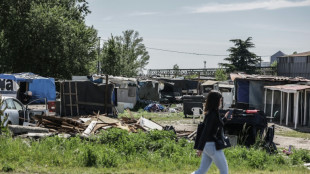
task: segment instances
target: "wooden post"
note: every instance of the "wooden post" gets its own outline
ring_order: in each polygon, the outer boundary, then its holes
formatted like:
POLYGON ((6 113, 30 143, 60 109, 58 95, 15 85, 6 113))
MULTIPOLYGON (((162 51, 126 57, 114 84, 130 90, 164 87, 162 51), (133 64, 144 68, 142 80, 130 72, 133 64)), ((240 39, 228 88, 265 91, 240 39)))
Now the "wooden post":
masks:
POLYGON ((70 106, 71 116, 73 116, 72 107, 72 102, 71 89, 71 80, 69 83, 69 96, 70 106))
POLYGON ((298 112, 299 98, 299 92, 298 92, 294 94, 294 101, 295 99, 294 104, 294 123, 295 121, 294 125, 294 129, 298 128, 297 127, 298 119, 298 112))
POLYGON ((66 111, 66 103, 65 96, 66 98, 65 91, 65 80, 62 85, 63 85, 63 89, 62 87, 63 91, 63 98, 64 102, 63 100, 64 105, 62 106, 64 106, 64 110, 65 116, 67 116, 66 111))
POLYGON ((265 88, 265 97, 264 108, 264 112, 266 115, 266 106, 267 102, 266 104, 267 98, 267 88, 265 88))
POLYGON ((60 88, 60 106, 59 104, 60 108, 59 107, 60 111, 59 109, 60 112, 60 117, 62 114, 62 100, 63 96, 62 89, 62 82, 59 82, 60 88))
POLYGON ((282 125, 282 121, 283 109, 283 93, 281 90, 281 103, 280 116, 280 125, 282 125))
POLYGON ((306 126, 306 120, 307 106, 307 90, 305 90, 304 93, 305 93, 304 98, 304 118, 303 125, 306 126))
POLYGON ((286 119, 286 127, 288 125, 288 121, 289 107, 289 103, 290 93, 287 93, 287 106, 286 119))
POLYGON ((200 93, 199 88, 200 84, 199 86, 200 82, 200 72, 198 72, 198 77, 197 90, 197 95, 201 94, 200 93))
POLYGON ((274 98, 274 90, 272 90, 272 95, 271 108, 271 112, 270 116, 273 117, 273 112, 274 98))
POLYGON ((76 106, 77 114, 79 117, 79 110, 78 99, 77 86, 77 82, 75 82, 75 88, 76 102, 76 106))
POLYGON ((108 115, 108 105, 107 107, 108 99, 108 74, 106 74, 106 81, 105 96, 105 111, 107 117, 108 115))

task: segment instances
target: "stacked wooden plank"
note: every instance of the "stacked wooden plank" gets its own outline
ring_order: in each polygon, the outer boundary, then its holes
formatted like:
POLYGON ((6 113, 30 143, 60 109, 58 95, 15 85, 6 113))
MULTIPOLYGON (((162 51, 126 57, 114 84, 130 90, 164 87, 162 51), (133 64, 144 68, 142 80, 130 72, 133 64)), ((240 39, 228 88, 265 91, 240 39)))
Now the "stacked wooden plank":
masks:
POLYGON ((54 116, 46 116, 36 115, 35 118, 37 121, 37 126, 42 126, 49 129, 51 132, 70 133, 80 133, 84 131, 86 127, 84 124, 77 121, 73 119, 69 118, 60 117, 54 116))

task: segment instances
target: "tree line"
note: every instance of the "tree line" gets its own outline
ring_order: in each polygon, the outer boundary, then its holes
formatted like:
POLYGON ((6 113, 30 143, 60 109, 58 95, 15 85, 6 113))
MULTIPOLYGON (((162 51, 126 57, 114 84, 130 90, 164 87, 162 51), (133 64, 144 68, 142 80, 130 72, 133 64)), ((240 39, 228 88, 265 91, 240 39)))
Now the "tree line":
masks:
MULTIPOLYGON (((85 75, 97 72, 98 61, 100 61, 102 66, 101 72, 112 75, 133 77, 141 73, 149 61, 150 57, 143 42, 143 38, 139 36, 139 32, 132 30, 126 30, 119 36, 112 36, 103 44, 103 48, 99 49, 100 48, 97 31, 93 26, 87 26, 85 23, 85 18, 90 12, 87 0, 55 0, 51 1, 41 0, 2 0, 0 3, 0 73, 32 72, 44 76, 48 76, 63 79, 69 79, 74 75, 85 75)), ((254 66, 261 59, 247 49, 255 47, 250 37, 244 41, 238 39, 230 40, 236 45, 228 50, 231 54, 225 60, 229 62, 220 65, 226 67, 228 72, 239 71, 244 71, 252 74, 255 70, 254 66)))

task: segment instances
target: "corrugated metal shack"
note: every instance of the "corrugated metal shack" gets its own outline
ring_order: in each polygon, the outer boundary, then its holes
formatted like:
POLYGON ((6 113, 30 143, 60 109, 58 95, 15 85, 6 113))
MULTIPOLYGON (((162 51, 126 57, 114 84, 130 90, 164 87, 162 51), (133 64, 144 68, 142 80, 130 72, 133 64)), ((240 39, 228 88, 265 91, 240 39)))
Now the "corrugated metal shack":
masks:
POLYGON ((280 113, 277 115, 280 115, 278 119, 280 120, 280 125, 284 120, 287 126, 290 123, 294 124, 294 128, 296 129, 298 124, 304 126, 309 126, 310 128, 310 85, 305 85, 292 84, 288 85, 266 86, 265 87, 265 105, 264 109, 266 113, 266 101, 271 99, 269 97, 267 100, 267 91, 270 90, 272 91, 271 100, 271 113, 276 113, 269 118, 274 119, 277 113, 280 113), (274 106, 275 97, 274 93, 276 92, 280 92, 280 96, 278 100, 280 100, 280 109, 278 110, 274 109, 273 105, 274 106))
POLYGON ((282 76, 295 77, 302 77, 310 79, 310 50, 309 52, 305 52, 296 54, 289 55, 278 57, 277 66, 277 71, 278 75, 282 76))
POLYGON ((273 86, 291 84, 306 84, 310 83, 310 80, 296 77, 297 78, 285 77, 273 76, 251 75, 244 74, 238 73, 240 74, 230 74, 231 78, 234 82, 235 88, 235 107, 242 109, 257 109, 265 112, 266 116, 273 117, 278 114, 278 121, 279 119, 279 115, 284 114, 281 111, 281 92, 277 90, 266 90, 269 89, 264 86, 273 86), (271 99, 273 95, 273 100, 271 99))

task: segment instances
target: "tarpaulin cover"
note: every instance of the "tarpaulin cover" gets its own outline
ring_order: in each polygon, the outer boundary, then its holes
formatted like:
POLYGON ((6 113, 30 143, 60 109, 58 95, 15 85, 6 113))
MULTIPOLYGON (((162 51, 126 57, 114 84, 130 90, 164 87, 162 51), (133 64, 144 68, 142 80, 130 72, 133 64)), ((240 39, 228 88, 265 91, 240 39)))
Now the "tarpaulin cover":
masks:
POLYGON ((28 83, 32 82, 33 79, 20 78, 15 76, 14 74, 0 74, 0 78, 3 79, 9 79, 13 80, 17 82, 30 82, 28 83))
MULTIPOLYGON (((100 84, 94 83, 90 81, 66 81, 61 83, 63 89, 61 92, 61 97, 62 111, 61 115, 67 116, 86 115, 91 115, 99 113, 101 114, 106 113, 105 110, 106 84, 100 84), (72 94, 70 99, 70 95, 64 95, 70 93, 70 90, 72 94), (70 106, 72 103, 72 107, 70 106), (78 102, 78 108, 77 104, 78 102), (71 91, 70 89, 71 86, 71 91)), ((113 93, 114 88, 114 84, 108 84, 107 99, 108 113, 112 113, 113 98, 116 99, 116 92, 113 93)))
POLYGON ((159 100, 158 83, 155 83, 154 86, 152 81, 148 81, 146 82, 140 87, 139 92, 139 98, 143 100, 146 100, 159 101, 159 100))
POLYGON ((250 81, 249 90, 249 106, 256 109, 261 110, 265 109, 264 108, 264 88, 263 81, 250 81))
POLYGON ((34 80, 30 83, 29 84, 29 91, 32 91, 32 96, 31 100, 33 100, 43 98, 47 98, 47 101, 55 101, 56 99, 56 95, 55 82, 53 78, 46 78, 42 79, 32 79, 34 80))
POLYGON ((249 103, 249 81, 238 80, 237 83, 238 86, 237 91, 237 102, 245 103, 249 103))
POLYGON ((154 112, 163 110, 164 108, 162 105, 153 103, 151 104, 150 104, 143 109, 149 112, 154 112))
MULTIPOLYGON (((47 78, 31 73, 17 73, 13 74, 0 74, 0 78, 6 79, 10 79, 16 81, 17 83, 21 82, 25 82, 29 83, 29 91, 33 92, 32 93, 32 96, 30 100, 31 101, 41 98, 47 98, 47 101, 55 101, 56 99, 56 94, 55 83, 54 78, 47 78)), ((44 101, 45 100, 40 100, 33 103, 43 103, 44 101)))

